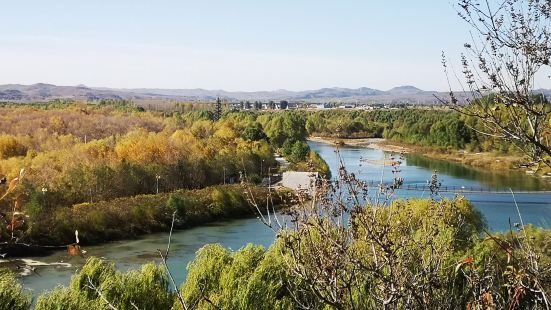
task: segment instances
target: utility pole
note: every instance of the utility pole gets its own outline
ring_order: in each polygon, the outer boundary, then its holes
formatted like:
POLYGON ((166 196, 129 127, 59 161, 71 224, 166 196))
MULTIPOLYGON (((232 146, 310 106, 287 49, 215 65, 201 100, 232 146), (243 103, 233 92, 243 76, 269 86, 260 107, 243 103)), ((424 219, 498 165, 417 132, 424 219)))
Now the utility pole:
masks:
POLYGON ((159 194, 159 180, 161 177, 161 176, 157 174, 156 177, 156 194, 159 194))
POLYGON ((46 198, 46 194, 48 191, 49 190, 45 187, 42 187, 43 201, 43 207, 46 208, 47 204, 46 198))
POLYGON ((264 159, 262 159, 260 165, 261 163, 260 168, 260 175, 262 179, 263 171, 263 167, 264 159))

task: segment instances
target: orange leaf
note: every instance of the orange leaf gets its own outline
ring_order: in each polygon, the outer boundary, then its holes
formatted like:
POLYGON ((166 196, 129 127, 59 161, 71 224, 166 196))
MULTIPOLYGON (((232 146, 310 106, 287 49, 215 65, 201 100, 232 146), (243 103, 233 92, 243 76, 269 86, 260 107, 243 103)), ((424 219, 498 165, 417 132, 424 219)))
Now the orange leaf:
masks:
POLYGON ((70 256, 75 256, 80 255, 81 257, 82 253, 80 247, 78 244, 71 244, 73 245, 68 245, 67 249, 69 257, 70 256))
POLYGON ((463 264, 467 264, 469 265, 474 263, 474 259, 472 257, 468 257, 463 260, 463 264))
POLYGON ((482 295, 482 299, 483 298, 485 304, 488 305, 492 305, 493 303, 493 298, 491 293, 489 292, 487 292, 482 295))
POLYGON ((8 192, 12 191, 16 187, 19 182, 19 178, 17 177, 13 179, 12 180, 9 184, 8 188, 8 192))

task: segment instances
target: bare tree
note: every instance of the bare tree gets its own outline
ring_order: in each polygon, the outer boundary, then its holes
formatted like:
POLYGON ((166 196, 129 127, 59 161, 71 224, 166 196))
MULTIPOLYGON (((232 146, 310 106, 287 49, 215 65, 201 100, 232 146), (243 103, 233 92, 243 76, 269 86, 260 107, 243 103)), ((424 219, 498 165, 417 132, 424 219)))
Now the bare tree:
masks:
POLYGON ((454 75, 463 87, 463 91, 468 94, 465 107, 457 94, 452 91, 449 68, 444 54, 443 63, 450 87, 450 105, 457 110, 480 121, 482 128, 474 128, 478 133, 511 142, 537 162, 551 166, 551 148, 549 143, 551 114, 551 107, 543 94, 537 95, 535 88, 536 78, 549 68, 551 55, 551 3, 546 0, 459 0, 458 5, 458 15, 472 27, 471 42, 465 44, 466 53, 461 55, 462 79, 454 75))
POLYGON ((399 176, 401 158, 394 157, 384 161, 391 163, 392 182, 383 183, 384 174, 379 184, 373 186, 347 170, 342 159, 336 181, 323 180, 313 181, 311 193, 299 192, 287 219, 273 220, 275 214, 269 215, 271 210, 254 203, 264 223, 276 230, 283 245, 283 253, 288 271, 296 281, 285 286, 299 309, 317 309, 326 306, 333 309, 342 309, 453 308, 465 306, 465 294, 453 294, 458 289, 453 283, 462 283, 448 266, 455 264, 453 254, 457 249, 457 240, 461 239, 468 243, 468 237, 477 232, 468 229, 463 215, 451 203, 436 199, 427 201, 428 206, 421 220, 408 202, 393 202, 395 191, 402 185, 403 179, 399 176), (460 236, 453 234, 458 232, 466 232, 460 236), (443 239, 440 234, 451 237, 443 239), (443 224, 447 219, 451 222, 443 224))

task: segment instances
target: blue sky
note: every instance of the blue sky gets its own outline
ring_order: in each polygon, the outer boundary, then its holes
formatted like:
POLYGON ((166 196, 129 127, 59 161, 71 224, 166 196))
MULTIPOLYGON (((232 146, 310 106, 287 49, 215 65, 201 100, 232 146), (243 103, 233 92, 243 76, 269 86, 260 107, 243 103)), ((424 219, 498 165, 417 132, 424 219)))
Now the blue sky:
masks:
POLYGON ((447 84, 440 63, 442 50, 457 60, 468 37, 468 27, 457 16, 452 2, 444 0, 392 1, 286 1, 252 1, 244 0, 222 1, 106 1, 9 1, 2 2, 2 26, 0 30, 0 84, 45 82, 60 85, 77 85, 135 88, 139 87, 164 88, 198 88, 236 90, 311 89, 323 87, 371 87, 385 90, 398 85, 412 85, 428 90, 444 90, 447 84))

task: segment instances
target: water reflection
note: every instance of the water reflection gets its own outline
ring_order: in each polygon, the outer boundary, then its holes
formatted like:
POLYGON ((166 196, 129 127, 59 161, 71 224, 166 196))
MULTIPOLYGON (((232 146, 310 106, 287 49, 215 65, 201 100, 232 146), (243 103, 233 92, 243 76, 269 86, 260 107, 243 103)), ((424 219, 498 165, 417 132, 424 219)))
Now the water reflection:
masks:
POLYGON ((431 159, 421 155, 411 154, 406 154, 407 164, 425 168, 431 171, 436 170, 441 173, 458 178, 477 181, 487 187, 495 189, 505 189, 512 188, 518 190, 540 191, 545 190, 551 190, 551 182, 546 181, 520 172, 511 171, 503 172, 491 172, 448 161, 431 159))

